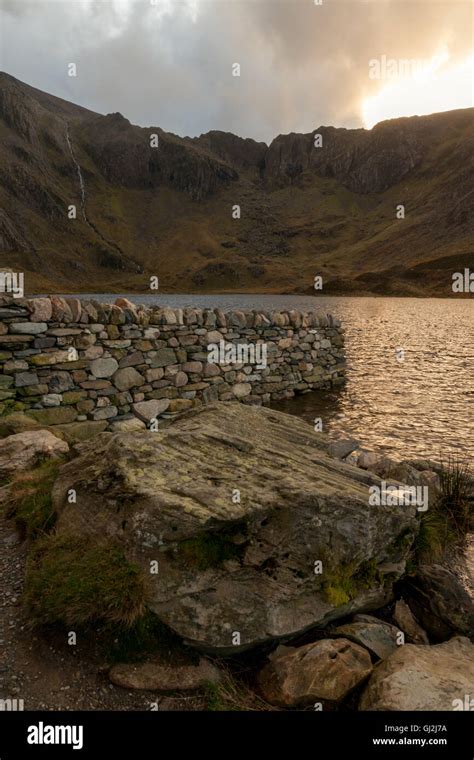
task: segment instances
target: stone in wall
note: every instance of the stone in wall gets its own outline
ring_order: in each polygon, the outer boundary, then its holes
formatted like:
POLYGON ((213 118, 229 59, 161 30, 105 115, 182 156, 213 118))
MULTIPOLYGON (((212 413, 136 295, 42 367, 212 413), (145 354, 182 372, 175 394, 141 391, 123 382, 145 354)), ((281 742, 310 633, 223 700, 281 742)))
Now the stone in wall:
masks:
POLYGON ((280 312, 207 309, 136 306, 122 297, 112 304, 53 296, 47 298, 15 299, 4 295, 0 300, 0 414, 21 409, 37 420, 46 419, 48 425, 90 420, 105 421, 109 428, 130 419, 139 420, 149 426, 158 418, 175 416, 186 409, 216 400, 237 400, 247 404, 261 405, 344 382, 344 339, 340 321, 324 312, 280 312))

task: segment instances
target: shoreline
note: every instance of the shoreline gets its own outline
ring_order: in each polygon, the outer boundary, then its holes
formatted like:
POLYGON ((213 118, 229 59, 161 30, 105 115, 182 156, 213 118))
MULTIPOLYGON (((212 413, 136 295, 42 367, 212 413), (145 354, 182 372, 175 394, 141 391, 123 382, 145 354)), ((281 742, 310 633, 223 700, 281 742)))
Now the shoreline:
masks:
MULTIPOLYGON (((399 299, 427 301, 431 300, 474 301, 474 294, 464 293, 455 296, 451 295, 442 296, 438 295, 417 295, 413 294, 405 295, 376 294, 371 292, 351 293, 334 293, 317 295, 312 292, 290 293, 278 291, 255 291, 251 290, 243 291, 223 290, 207 291, 203 292, 199 291, 167 291, 160 288, 156 297, 165 296, 181 297, 196 296, 200 297, 227 296, 273 296, 322 299, 363 298, 368 298, 376 300, 399 299)), ((53 295, 60 297, 90 297, 106 295, 117 297, 155 297, 152 293, 132 290, 125 291, 121 290, 112 290, 108 292, 100 291, 94 293, 89 290, 76 291, 60 291, 56 292, 50 291, 46 293, 42 291, 25 294, 25 298, 47 297, 53 295)))

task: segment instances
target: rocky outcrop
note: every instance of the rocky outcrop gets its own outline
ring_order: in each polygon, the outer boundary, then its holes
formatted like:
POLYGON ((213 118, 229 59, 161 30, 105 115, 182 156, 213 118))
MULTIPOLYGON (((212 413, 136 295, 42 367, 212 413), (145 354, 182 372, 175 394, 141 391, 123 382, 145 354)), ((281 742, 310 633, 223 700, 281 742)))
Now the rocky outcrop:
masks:
POLYGON ((258 679, 258 686, 265 699, 271 704, 285 708, 301 706, 321 700, 331 702, 339 702, 370 675, 372 668, 370 657, 365 649, 343 638, 321 640, 298 648, 279 647, 259 674, 258 679))
POLYGON ((431 565, 421 565, 413 576, 408 577, 403 584, 405 598, 410 608, 420 623, 434 642, 444 641, 454 635, 458 634, 474 638, 474 603, 470 596, 457 577, 450 571, 438 564, 431 565))
POLYGON ((265 164, 265 159, 267 151, 267 145, 262 142, 257 142, 249 138, 245 139, 232 134, 216 130, 211 131, 191 140, 192 143, 207 151, 232 166, 238 169, 253 170, 257 176, 262 172, 265 164))
POLYGON ((23 89, 20 84, 14 78, 2 73, 0 81, 0 116, 7 126, 13 129, 29 143, 37 140, 37 132, 36 117, 38 108, 34 101, 23 89))
POLYGON ((305 172, 336 180, 355 193, 381 192, 401 181, 406 175, 420 165, 425 155, 446 131, 447 123, 440 113, 436 118, 424 117, 413 119, 400 118, 379 123, 371 130, 360 129, 350 130, 322 126, 307 134, 294 133, 278 136, 270 145, 266 154, 264 176, 267 183, 287 184, 292 182, 305 172))
POLYGON ((146 130, 132 125, 119 113, 99 117, 95 120, 88 121, 81 131, 81 141, 107 181, 113 184, 134 188, 156 188, 164 184, 188 194, 195 200, 202 200, 230 182, 239 178, 237 172, 225 162, 202 151, 190 141, 183 140, 158 128, 151 127, 146 130), (151 143, 150 135, 155 135, 159 142, 154 147, 151 143))
POLYGON ((78 446, 79 458, 62 467, 53 490, 53 505, 59 514, 57 530, 98 538, 107 536, 121 542, 127 553, 149 576, 149 606, 158 618, 188 642, 201 649, 228 655, 273 639, 286 640, 314 626, 326 624, 354 612, 379 608, 389 600, 393 582, 403 570, 404 560, 418 525, 414 507, 370 507, 368 488, 378 477, 330 458, 325 451, 326 441, 302 420, 266 409, 216 402, 200 410, 194 410, 158 432, 106 433, 78 446), (69 505, 64 496, 73 487, 77 494, 76 504, 69 505), (155 562, 160 571, 149 573, 155 562))
POLYGON ((281 135, 271 143, 265 161, 265 179, 269 182, 290 182, 307 170, 323 177, 336 179, 353 192, 360 193, 380 192, 397 183, 421 162, 423 155, 423 144, 417 133, 389 122, 378 124, 372 131, 336 129, 332 127, 322 127, 309 134, 281 135), (316 135, 321 135, 322 146, 318 147, 316 135))
POLYGON ((474 647, 467 638, 458 637, 444 643, 429 647, 407 644, 397 649, 391 656, 376 667, 362 696, 359 707, 360 710, 403 711, 447 711, 469 709, 465 705, 474 692, 474 647))

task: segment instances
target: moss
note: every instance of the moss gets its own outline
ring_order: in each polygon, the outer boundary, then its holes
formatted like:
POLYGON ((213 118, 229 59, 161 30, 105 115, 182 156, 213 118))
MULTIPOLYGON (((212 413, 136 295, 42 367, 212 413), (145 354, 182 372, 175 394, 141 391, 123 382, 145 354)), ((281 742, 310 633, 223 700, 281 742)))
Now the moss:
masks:
POLYGON ((25 533, 28 538, 35 538, 39 535, 52 529, 57 518, 52 505, 52 489, 60 467, 64 460, 57 459, 55 460, 46 460, 30 471, 19 473, 13 477, 7 498, 5 502, 5 513, 7 517, 14 518, 19 528, 25 533))
MULTIPOLYGON (((332 606, 342 606, 358 596, 363 590, 372 588, 375 585, 380 585, 382 578, 377 569, 377 563, 375 557, 360 564, 352 563, 335 568, 331 567, 324 571, 322 582, 322 590, 328 601, 332 606)), ((328 566, 323 563, 323 568, 328 566)))
POLYGON ((241 531, 242 526, 240 526, 221 531, 210 532, 210 531, 204 532, 197 536, 180 542, 176 547, 176 555, 178 559, 186 564, 199 570, 205 570, 211 567, 215 567, 227 560, 235 559, 238 560, 242 557, 244 550, 244 546, 235 542, 235 535, 241 531))
POLYGON ((109 539, 97 544, 89 537, 58 534, 51 534, 40 539, 34 544, 27 563, 24 599, 34 625, 61 623, 71 626, 80 626, 96 621, 103 621, 130 627, 145 614, 147 594, 145 578, 140 568, 127 560, 121 547, 109 539))
POLYGON ((12 399, 7 399, 0 403, 0 417, 6 416, 12 413, 24 410, 27 406, 23 403, 12 399))
POLYGON ((323 585, 323 589, 325 593, 327 600, 332 606, 337 607, 341 606, 349 602, 351 598, 347 590, 346 591, 342 585, 337 585, 331 583, 323 585))
POLYGON ((356 589, 352 579, 356 569, 353 564, 343 566, 335 567, 328 566, 327 562, 323 562, 324 571, 322 581, 322 590, 330 604, 334 606, 340 606, 349 602, 356 594, 356 589))

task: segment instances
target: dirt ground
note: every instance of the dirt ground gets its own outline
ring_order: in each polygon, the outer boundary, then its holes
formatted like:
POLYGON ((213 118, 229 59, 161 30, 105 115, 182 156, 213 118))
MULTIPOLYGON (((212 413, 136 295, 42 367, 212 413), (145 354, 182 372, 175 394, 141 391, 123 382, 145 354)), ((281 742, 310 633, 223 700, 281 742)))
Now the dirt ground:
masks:
POLYGON ((115 686, 109 682, 107 675, 107 665, 94 643, 93 635, 82 640, 79 634, 75 646, 69 645, 65 636, 58 634, 38 635, 30 630, 26 614, 20 601, 23 588, 27 543, 20 541, 11 521, 0 519, 0 699, 23 699, 25 710, 151 710, 158 704, 158 710, 195 710, 206 709, 207 703, 205 696, 197 694, 175 697, 147 691, 130 691, 115 686))

